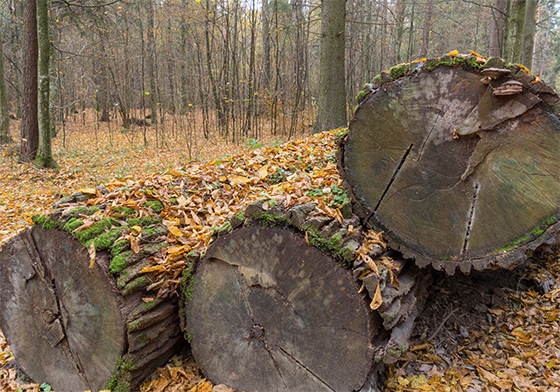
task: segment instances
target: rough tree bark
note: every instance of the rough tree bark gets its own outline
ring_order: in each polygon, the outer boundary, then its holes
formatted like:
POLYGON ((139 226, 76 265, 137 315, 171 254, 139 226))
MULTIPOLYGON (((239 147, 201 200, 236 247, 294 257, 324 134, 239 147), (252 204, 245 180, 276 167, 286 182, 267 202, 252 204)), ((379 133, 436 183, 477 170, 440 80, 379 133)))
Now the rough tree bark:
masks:
POLYGON ((38 52, 37 29, 37 9, 35 0, 28 0, 24 6, 24 15, 23 19, 24 25, 23 54, 23 67, 24 71, 23 80, 22 109, 21 136, 20 159, 26 161, 34 161, 38 148, 39 140, 38 117, 38 52))
POLYGON ((318 102, 318 111, 313 129, 315 133, 330 129, 334 129, 347 124, 345 78, 345 30, 346 0, 323 0, 322 5, 321 48, 318 102))
POLYGON ((4 77, 3 54, 2 46, 3 44, 2 39, 0 39, 0 144, 10 143, 13 142, 12 138, 10 137, 9 126, 9 110, 6 92, 4 77))
POLYGON ((514 63, 519 63, 522 61, 523 41, 523 29, 525 17, 526 0, 512 0, 510 4, 509 12, 508 25, 506 37, 506 59, 514 63))
POLYGON ((37 0, 38 50, 38 70, 39 74, 38 103, 38 114, 39 142, 35 162, 38 166, 48 168, 58 168, 59 166, 52 157, 52 145, 51 141, 52 137, 50 110, 50 50, 48 4, 48 0, 37 0))

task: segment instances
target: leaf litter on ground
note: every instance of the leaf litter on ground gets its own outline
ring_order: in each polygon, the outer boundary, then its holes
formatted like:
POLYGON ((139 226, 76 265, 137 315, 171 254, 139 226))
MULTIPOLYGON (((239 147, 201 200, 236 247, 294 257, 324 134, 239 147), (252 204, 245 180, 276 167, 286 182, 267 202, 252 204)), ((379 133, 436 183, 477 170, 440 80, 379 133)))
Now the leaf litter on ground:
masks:
MULTIPOLYGON (((169 246, 142 271, 151 276, 153 296, 174 295, 188 254, 193 251, 203 253, 211 242, 215 231, 253 202, 265 198, 269 204, 282 203, 286 207, 309 202, 317 203, 315 214, 342 220, 340 208, 345 196, 336 166, 336 140, 344 130, 335 130, 278 145, 249 150, 217 140, 212 143, 214 158, 206 161, 185 162, 182 148, 141 148, 130 144, 130 136, 111 135, 111 149, 99 142, 101 135, 96 134, 98 148, 80 149, 78 144, 64 150, 55 142, 56 159, 62 167, 59 171, 46 170, 41 172, 31 167, 19 165, 12 158, 10 148, 4 147, 4 157, 0 163, 0 179, 2 186, 0 196, 0 244, 30 225, 31 215, 52 212, 54 201, 78 191, 87 198, 82 204, 92 205, 107 204, 104 215, 119 218, 119 207, 128 206, 138 217, 149 216, 160 218, 169 231, 166 241, 169 246), (164 208, 158 209, 145 206, 147 200, 160 201, 164 208)), ((396 364, 389 367, 386 373, 385 390, 390 391, 457 391, 461 392, 490 391, 560 391, 560 334, 559 330, 560 290, 558 255, 543 266, 534 266, 535 274, 546 274, 553 279, 546 292, 520 291, 511 294, 511 306, 488 310, 488 318, 495 321, 470 332, 463 343, 443 361, 436 349, 437 343, 428 341, 410 348, 396 364)), ((214 392, 233 391, 225 385, 213 385, 203 377, 193 360, 176 356, 144 382, 141 388, 143 392, 167 391, 214 392)), ((40 391, 39 384, 18 383, 16 369, 8 365, 14 359, 5 340, 1 335, 0 386, 5 391, 40 391)), ((367 258, 367 249, 374 244, 382 243, 381 233, 368 232, 357 257, 367 258)), ((134 251, 139 251, 139 240, 143 227, 133 227, 127 237, 134 251)), ((94 139, 91 132, 83 132, 81 142, 94 139)), ((75 208, 73 203, 62 203, 60 208, 75 208)))

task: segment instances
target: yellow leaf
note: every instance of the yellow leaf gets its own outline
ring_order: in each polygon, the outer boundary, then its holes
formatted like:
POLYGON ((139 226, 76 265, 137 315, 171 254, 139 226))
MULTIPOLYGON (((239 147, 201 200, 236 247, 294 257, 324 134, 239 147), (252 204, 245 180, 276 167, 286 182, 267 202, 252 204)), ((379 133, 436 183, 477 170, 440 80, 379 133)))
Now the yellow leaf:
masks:
POLYGON ((81 188, 83 189, 79 189, 79 193, 80 192, 84 194, 96 195, 96 189, 92 188, 81 188))
POLYGON ((457 50, 455 50, 448 53, 448 55, 452 57, 456 57, 459 53, 459 51, 457 50))
POLYGON ((162 270, 164 267, 163 265, 156 265, 154 266, 147 266, 141 269, 140 272, 141 273, 147 273, 151 272, 158 271, 162 270))
POLYGON ((546 367, 549 368, 549 369, 554 367, 557 361, 556 362, 556 358, 551 359, 547 364, 546 367))
POLYGON ((185 207, 189 201, 182 195, 177 198, 177 202, 181 208, 185 207))
POLYGON ((169 226, 168 229, 171 233, 172 234, 176 237, 182 237, 183 235, 183 234, 180 230, 180 229, 175 226, 169 226))
POLYGON ((268 165, 265 164, 265 165, 260 168, 257 173, 258 177, 261 179, 263 179, 267 177, 268 175, 268 165))
POLYGON ((90 258, 90 263, 89 268, 93 268, 96 258, 96 252, 94 240, 93 242, 92 240, 89 246, 88 251, 90 258))
POLYGON ((378 284, 375 292, 374 297, 371 303, 370 304, 370 308, 373 310, 375 310, 379 308, 383 302, 379 285, 378 284))
POLYGON ((228 178, 229 181, 232 186, 241 186, 246 184, 250 182, 250 179, 246 177, 242 176, 232 176, 228 178))
POLYGON ((129 228, 134 232, 139 233, 143 230, 142 229, 140 226, 136 225, 129 228))

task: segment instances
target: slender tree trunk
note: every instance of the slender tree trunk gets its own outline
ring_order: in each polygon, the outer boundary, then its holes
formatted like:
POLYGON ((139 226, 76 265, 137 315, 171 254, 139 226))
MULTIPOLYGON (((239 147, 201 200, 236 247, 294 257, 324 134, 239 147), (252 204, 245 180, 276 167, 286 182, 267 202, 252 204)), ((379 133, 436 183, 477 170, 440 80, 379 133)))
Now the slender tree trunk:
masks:
MULTIPOLYGON (((555 1, 556 0, 552 0, 549 4, 548 17, 549 19, 547 25, 543 47, 541 60, 539 74, 542 75, 544 74, 544 65, 546 57, 547 47, 548 47, 549 35, 551 29, 552 21, 552 15, 554 11, 555 1)), ((551 85, 554 86, 554 84, 551 85)))
POLYGON ((395 5, 396 11, 396 31, 395 35, 394 56, 396 63, 401 63, 402 61, 401 52, 401 48, 403 39, 404 25, 405 13, 406 5, 403 0, 397 0, 395 5))
POLYGON ((49 68, 50 58, 49 24, 48 11, 48 0, 37 0, 37 20, 38 30, 37 30, 39 54, 38 69, 39 80, 38 103, 39 144, 35 162, 39 167, 55 168, 59 167, 52 157, 50 110, 49 106, 50 82, 49 68))
POLYGON ((505 22, 505 13, 507 5, 507 0, 494 0, 494 5, 491 11, 492 18, 490 35, 489 54, 490 57, 502 57, 503 55, 504 44, 505 22))
MULTIPOLYGON (((175 78, 174 71, 174 55, 173 57, 170 52, 167 58, 166 62, 168 85, 168 89, 169 89, 167 94, 169 97, 167 100, 167 106, 171 113, 175 114, 176 110, 175 86, 174 79, 175 78)), ((170 46, 174 42, 170 39, 173 35, 171 25, 171 20, 169 17, 167 21, 168 42, 170 46)))
POLYGON ((269 5, 268 0, 262 0, 262 9, 261 13, 262 33, 263 57, 263 81, 266 90, 268 90, 272 81, 271 78, 271 71, 270 48, 270 37, 269 14, 269 5))
POLYGON ((38 52, 37 29, 37 9, 35 0, 27 0, 24 5, 23 26, 24 24, 23 55, 24 72, 23 79, 22 114, 21 131, 21 148, 20 159, 24 161, 34 161, 37 153, 39 141, 38 116, 38 52))
POLYGON ((2 43, 2 39, 0 37, 0 144, 10 143, 14 141, 10 138, 9 125, 9 109, 7 99, 4 76, 3 55, 2 43))
POLYGON ((147 53, 148 69, 150 89, 151 115, 151 121, 153 124, 157 124, 157 94, 156 75, 155 52, 154 22, 154 6, 153 1, 146 1, 146 9, 148 17, 147 36, 147 53))
POLYGON ((424 58, 427 57, 429 43, 431 27, 431 21, 433 9, 433 0, 427 0, 426 5, 425 16, 423 30, 423 34, 421 50, 420 57, 424 58))
POLYGON ((506 59, 514 63, 520 63, 522 59, 523 41, 523 35, 525 16, 526 0, 512 0, 510 6, 509 18, 506 39, 506 59))
POLYGON ((347 125, 345 78, 345 13, 346 0, 323 0, 322 7, 321 48, 318 105, 318 112, 313 129, 314 133, 347 125))
POLYGON ((523 36, 523 51, 522 62, 529 70, 532 66, 533 48, 534 44, 535 28, 535 23, 538 0, 527 0, 524 23, 523 36))

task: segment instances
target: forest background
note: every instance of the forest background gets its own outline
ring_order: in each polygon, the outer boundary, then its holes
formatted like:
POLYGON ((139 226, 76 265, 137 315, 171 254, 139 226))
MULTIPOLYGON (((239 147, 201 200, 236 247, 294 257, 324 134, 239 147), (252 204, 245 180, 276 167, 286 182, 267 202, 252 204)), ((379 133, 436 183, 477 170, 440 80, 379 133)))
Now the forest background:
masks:
MULTIPOLYGON (((147 132, 154 134, 157 147, 164 148, 171 139, 183 141, 188 156, 193 160, 201 148, 198 138, 236 143, 270 137, 284 140, 311 131, 316 122, 321 81, 321 39, 329 33, 325 28, 328 14, 346 9, 346 18, 342 20, 343 40, 338 44, 343 52, 342 83, 327 88, 342 96, 348 119, 355 104, 354 97, 364 83, 369 82, 381 71, 399 63, 423 57, 435 57, 456 49, 461 53, 477 52, 484 56, 500 56, 512 62, 521 62, 551 85, 557 87, 560 82, 560 31, 558 20, 559 3, 555 0, 324 0, 323 11, 319 0, 161 0, 157 1, 87 0, 38 0, 39 84, 39 100, 47 101, 51 136, 57 135, 64 149, 68 145, 68 122, 81 121, 84 126, 94 126, 100 133, 119 132, 144 125, 142 143, 148 144, 147 132)), ((1 0, 0 7, 3 69, 0 90, 4 118, 20 119, 26 108, 25 98, 30 76, 26 56, 32 48, 25 22, 34 17, 25 11, 33 1, 1 0)), ((3 120, 0 135, 8 132, 3 120)), ((327 58, 332 51, 326 50, 322 56, 327 58)))

